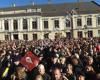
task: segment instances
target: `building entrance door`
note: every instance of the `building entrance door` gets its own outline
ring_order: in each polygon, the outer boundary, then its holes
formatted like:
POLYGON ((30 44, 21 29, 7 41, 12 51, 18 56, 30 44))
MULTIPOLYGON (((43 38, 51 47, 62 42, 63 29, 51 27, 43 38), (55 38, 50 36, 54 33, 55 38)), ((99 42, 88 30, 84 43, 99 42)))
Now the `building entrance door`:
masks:
POLYGON ((18 40, 18 34, 13 34, 13 39, 18 40))
POLYGON ((66 32, 66 37, 67 39, 71 39, 71 32, 66 32))
POLYGON ((83 38, 83 36, 82 31, 78 31, 78 36, 77 34, 78 38, 83 38))

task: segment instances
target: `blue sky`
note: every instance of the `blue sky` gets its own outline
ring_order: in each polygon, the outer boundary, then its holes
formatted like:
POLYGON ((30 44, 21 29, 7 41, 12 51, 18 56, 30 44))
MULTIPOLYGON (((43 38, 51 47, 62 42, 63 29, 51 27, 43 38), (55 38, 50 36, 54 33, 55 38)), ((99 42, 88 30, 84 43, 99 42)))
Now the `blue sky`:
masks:
MULTIPOLYGON (((12 5, 14 3, 17 5, 15 6, 27 5, 31 3, 31 2, 35 2, 37 4, 43 4, 47 3, 48 0, 0 0, 0 7, 8 7, 12 5)), ((58 3, 71 2, 76 2, 78 0, 51 0, 53 4, 54 3, 58 3)), ((100 4, 100 0, 93 0, 95 1, 99 4, 100 4)), ((90 0, 81 0, 84 1, 92 1, 90 0)))

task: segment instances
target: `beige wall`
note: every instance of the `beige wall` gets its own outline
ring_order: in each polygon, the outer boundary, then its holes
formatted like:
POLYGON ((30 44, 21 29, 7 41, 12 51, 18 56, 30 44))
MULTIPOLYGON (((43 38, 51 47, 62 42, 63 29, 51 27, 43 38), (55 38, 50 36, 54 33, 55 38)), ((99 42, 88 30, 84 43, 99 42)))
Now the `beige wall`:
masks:
POLYGON ((5 40, 4 34, 2 33, 0 33, 0 40, 5 40))

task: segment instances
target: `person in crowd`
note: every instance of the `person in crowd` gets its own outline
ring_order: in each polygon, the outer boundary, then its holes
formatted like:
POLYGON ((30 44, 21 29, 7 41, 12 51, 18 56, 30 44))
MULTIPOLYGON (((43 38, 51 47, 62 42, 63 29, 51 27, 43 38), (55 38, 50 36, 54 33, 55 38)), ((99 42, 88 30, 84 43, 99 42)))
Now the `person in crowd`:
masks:
POLYGON ((97 74, 96 75, 96 80, 100 80, 100 73, 99 73, 97 74))
POLYGON ((87 56, 87 65, 89 65, 93 66, 93 58, 91 56, 87 56))
MULTIPOLYGON (((37 75, 35 79, 36 80, 43 80, 43 77, 41 75, 37 75)), ((34 80, 34 79, 33 78, 33 80, 34 80)))
POLYGON ((45 72, 45 68, 43 64, 39 64, 38 69, 38 75, 41 75, 43 78, 43 80, 51 80, 51 77, 45 72))
POLYGON ((51 63, 50 68, 50 72, 52 72, 55 67, 60 67, 59 59, 59 55, 58 54, 54 54, 51 58, 51 63))
POLYGON ((66 71, 64 74, 66 78, 67 76, 68 80, 76 80, 76 76, 74 75, 73 68, 72 64, 67 64, 66 68, 65 72, 66 71))
POLYGON ((62 56, 60 58, 60 67, 63 74, 65 72, 66 62, 66 57, 62 56))
POLYGON ((79 61, 79 60, 76 56, 72 56, 72 60, 71 64, 72 62, 74 72, 76 75, 82 71, 82 66, 79 61))
POLYGON ((27 80, 28 79, 27 76, 25 67, 17 67, 16 72, 11 75, 11 80, 27 80))
POLYGON ((53 71, 53 74, 51 75, 53 75, 51 80, 68 80, 67 77, 63 76, 61 73, 61 69, 57 68, 56 67, 53 71))
POLYGON ((86 76, 86 80, 95 80, 96 78, 96 74, 92 66, 88 65, 84 68, 86 68, 85 74, 86 76))
POLYGON ((100 71, 100 53, 98 49, 100 44, 100 38, 89 38, 83 39, 85 38, 77 39, 70 39, 70 40, 66 38, 59 38, 52 40, 51 39, 35 40, 29 41, 31 40, 8 40, 0 41, 0 80, 35 80, 33 79, 40 80, 61 80, 75 80, 75 78, 78 80, 99 80, 100 76, 99 77, 100 71), (20 63, 21 58, 28 52, 26 51, 30 51, 38 57, 39 57, 40 61, 38 65, 38 67, 33 68, 32 71, 26 71, 25 67, 21 64, 20 63), (78 74, 82 72, 85 74, 78 74))
POLYGON ((79 75, 78 73, 76 80, 86 80, 85 77, 86 76, 82 73, 80 73, 79 75))

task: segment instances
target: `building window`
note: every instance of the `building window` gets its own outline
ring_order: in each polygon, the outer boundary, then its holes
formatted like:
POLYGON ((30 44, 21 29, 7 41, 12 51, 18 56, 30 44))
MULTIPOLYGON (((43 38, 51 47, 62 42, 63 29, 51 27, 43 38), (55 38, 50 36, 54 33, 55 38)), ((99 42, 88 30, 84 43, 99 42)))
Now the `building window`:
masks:
POLYGON ((81 19, 77 19, 77 26, 82 26, 82 20, 81 19))
POLYGON ((33 34, 33 40, 37 40, 37 34, 33 34))
POLYGON ((13 39, 18 40, 18 34, 13 34, 13 39))
POLYGON ((18 28, 18 21, 16 20, 13 21, 14 30, 17 30, 18 28))
POLYGON ((28 29, 28 26, 27 19, 23 19, 23 29, 28 29))
POLYGON ((100 30, 98 30, 98 37, 100 37, 100 30))
POLYGON ((92 18, 87 18, 87 26, 92 26, 92 18))
POLYGON ((44 21, 44 29, 48 29, 48 21, 44 21))
POLYGON ((100 17, 97 18, 98 24, 99 26, 100 24, 100 17))
POLYGON ((78 38, 82 38, 83 36, 82 31, 78 31, 78 36, 77 34, 78 38))
POLYGON ((66 32, 66 38, 69 39, 71 38, 71 32, 66 32))
POLYGON ((71 25, 70 26, 71 23, 69 19, 66 19, 66 27, 70 27, 71 25))
POLYGON ((23 40, 28 40, 28 34, 23 34, 23 40))
POLYGON ((44 38, 47 39, 45 38, 49 38, 49 33, 45 33, 47 34, 44 34, 44 38))
POLYGON ((33 29, 37 29, 37 21, 32 21, 32 27, 33 29))
POLYGON ((5 35, 5 40, 9 40, 9 35, 5 35))
POLYGON ((88 37, 93 37, 93 31, 88 31, 88 37))
POLYGON ((4 22, 5 30, 9 30, 9 25, 8 20, 5 20, 4 22))
POLYGON ((54 22, 55 28, 59 28, 59 20, 54 20, 54 22))

